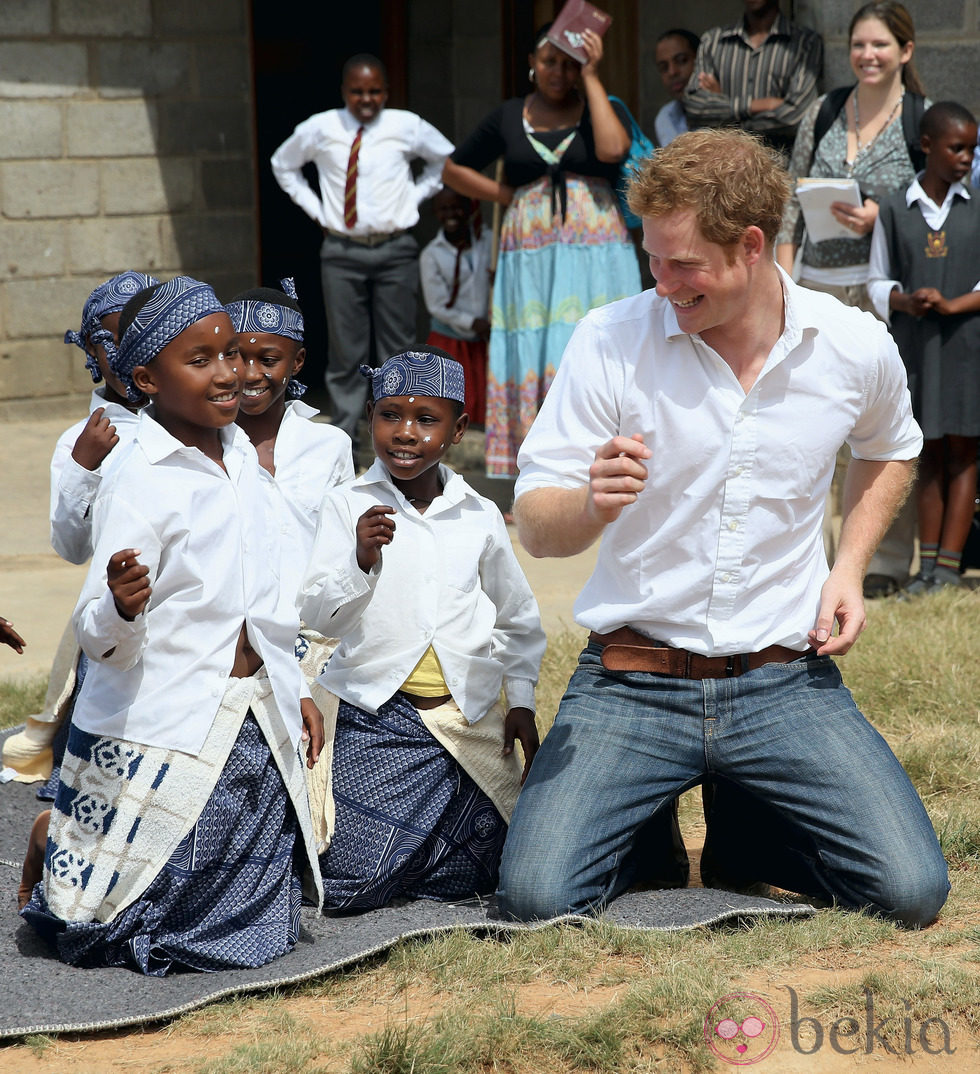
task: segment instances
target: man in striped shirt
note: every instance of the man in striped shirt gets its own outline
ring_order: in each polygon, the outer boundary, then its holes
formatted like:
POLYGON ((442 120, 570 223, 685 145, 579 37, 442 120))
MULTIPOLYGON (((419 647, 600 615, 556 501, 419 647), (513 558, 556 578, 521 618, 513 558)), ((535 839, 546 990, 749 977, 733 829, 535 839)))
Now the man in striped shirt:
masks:
POLYGON ((738 126, 761 135, 767 143, 789 156, 797 128, 808 105, 816 98, 823 57, 823 41, 815 31, 797 26, 780 13, 778 0, 744 0, 744 16, 731 26, 711 28, 702 36, 693 72, 682 101, 690 128, 738 126))

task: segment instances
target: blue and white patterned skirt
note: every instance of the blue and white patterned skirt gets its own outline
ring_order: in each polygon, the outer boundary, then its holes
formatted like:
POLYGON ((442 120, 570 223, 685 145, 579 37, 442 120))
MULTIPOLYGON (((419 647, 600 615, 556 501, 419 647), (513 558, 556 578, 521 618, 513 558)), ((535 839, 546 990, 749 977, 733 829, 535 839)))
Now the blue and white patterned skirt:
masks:
MULTIPOLYGON (((197 820, 143 891, 107 920, 66 920, 50 909, 43 882, 38 884, 22 915, 56 946, 60 959, 76 966, 127 966, 157 977, 177 968, 207 971, 262 965, 291 949, 297 940, 302 896, 303 841, 293 804, 269 745, 250 710, 197 820)), ((70 779, 59 786, 45 870, 63 879, 83 856, 65 835, 73 812, 78 826, 78 801, 85 797, 70 779)), ((105 768, 100 756, 112 751, 112 741, 71 727, 65 769, 105 768)), ((130 781, 152 751, 129 748, 120 758, 120 771, 128 767, 130 781)), ((99 869, 83 867, 71 882, 81 888, 99 869)), ((152 805, 132 827, 153 825, 154 815, 152 805)), ((108 834, 116 802, 98 821, 108 834)), ((92 828, 93 809, 87 806, 82 821, 92 828)), ((157 771, 156 781, 165 782, 167 764, 157 771)), ((105 896, 110 899, 115 881, 110 879, 105 896)))
POLYGON ((416 708, 399 692, 373 715, 342 701, 339 706, 333 756, 333 792, 336 809, 336 826, 330 847, 319 858, 324 890, 324 909, 351 911, 382 907, 397 897, 449 900, 494 892, 507 825, 492 802, 425 727, 416 708))

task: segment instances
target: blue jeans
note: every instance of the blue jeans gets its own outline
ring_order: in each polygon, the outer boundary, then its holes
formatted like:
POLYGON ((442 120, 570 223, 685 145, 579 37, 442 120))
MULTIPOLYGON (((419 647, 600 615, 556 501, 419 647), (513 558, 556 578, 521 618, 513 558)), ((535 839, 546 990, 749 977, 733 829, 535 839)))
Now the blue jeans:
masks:
MULTIPOLYGON (((597 646, 590 644, 582 653, 556 716, 520 795, 504 848, 498 897, 503 914, 524 920, 598 910, 637 880, 643 863, 634 846, 647 821, 680 793, 710 776, 742 790, 798 837, 789 851, 773 853, 770 874, 757 878, 852 908, 866 908, 910 925, 925 925, 936 917, 949 892, 947 868, 929 817, 909 778, 884 740, 860 713, 830 657, 767 665, 734 678, 690 680, 639 672, 606 672, 597 646)), ((766 832, 749 827, 739 835, 748 856, 766 862, 766 832)))

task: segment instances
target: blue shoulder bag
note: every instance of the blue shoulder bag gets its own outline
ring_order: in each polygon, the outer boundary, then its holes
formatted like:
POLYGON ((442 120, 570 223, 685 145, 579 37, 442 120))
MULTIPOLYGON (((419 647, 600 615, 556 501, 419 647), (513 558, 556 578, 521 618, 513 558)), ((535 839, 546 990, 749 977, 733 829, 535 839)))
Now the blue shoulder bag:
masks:
POLYGON ((615 189, 627 228, 632 229, 640 228, 642 220, 629 210, 626 199, 626 187, 633 173, 644 161, 655 152, 655 147, 651 140, 645 135, 623 101, 617 97, 610 95, 609 100, 620 105, 628 118, 631 141, 629 151, 620 166, 620 175, 615 189))

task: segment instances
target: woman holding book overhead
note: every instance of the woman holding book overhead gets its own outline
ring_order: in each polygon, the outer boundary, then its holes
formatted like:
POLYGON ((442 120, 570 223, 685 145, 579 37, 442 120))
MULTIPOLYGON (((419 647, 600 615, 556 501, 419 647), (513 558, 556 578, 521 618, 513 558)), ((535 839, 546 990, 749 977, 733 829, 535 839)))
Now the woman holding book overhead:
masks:
POLYGON ((640 292, 638 262, 614 193, 620 165, 630 148, 629 120, 609 99, 597 73, 603 50, 601 36, 588 29, 582 35, 583 64, 548 40, 549 23, 536 34, 529 57, 531 91, 525 96, 506 101, 487 116, 445 164, 444 183, 463 194, 505 205, 494 290, 487 395, 486 434, 488 475, 504 477, 516 474, 516 453, 549 387, 575 323, 588 309, 640 292), (480 170, 502 156, 504 173, 499 181, 483 175, 480 170))
MULTIPOLYGON (((830 212, 851 237, 804 242, 799 283, 814 289, 829 292, 848 304, 873 312, 867 289, 871 238, 881 198, 908 186, 923 164, 918 142, 918 120, 929 105, 914 65, 915 31, 909 11, 894 0, 883 0, 863 5, 852 18, 848 33, 851 65, 857 80, 855 85, 834 90, 816 100, 800 124, 789 168, 794 181, 807 177, 856 179, 859 187, 859 204, 834 202, 830 212)), ((914 525, 914 513, 905 510, 884 539, 869 568, 864 595, 872 597, 894 592, 907 576, 911 562, 914 525)), ((798 197, 794 195, 788 204, 776 245, 777 262, 791 272, 804 230, 798 197)))

